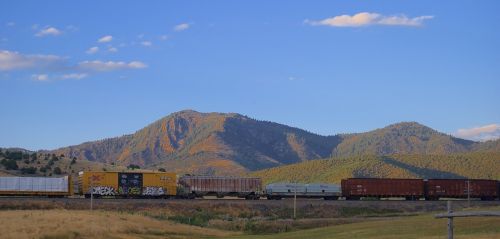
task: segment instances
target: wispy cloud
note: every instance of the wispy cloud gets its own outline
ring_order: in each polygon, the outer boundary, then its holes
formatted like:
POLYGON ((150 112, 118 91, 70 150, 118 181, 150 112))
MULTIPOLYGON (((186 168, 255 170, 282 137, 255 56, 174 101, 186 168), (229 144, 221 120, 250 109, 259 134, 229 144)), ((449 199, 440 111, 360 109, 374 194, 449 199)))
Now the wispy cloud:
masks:
POLYGON ((85 52, 88 54, 94 54, 98 52, 99 51, 99 47, 95 46, 90 48, 85 52))
POLYGON ((114 53, 118 52, 118 49, 114 47, 110 47, 108 50, 108 52, 110 52, 114 53))
POLYGON ((190 26, 191 25, 187 23, 184 23, 174 26, 174 31, 182 31, 187 30, 190 26))
POLYGON ((168 39, 170 37, 167 35, 161 35, 160 38, 160 40, 164 41, 168 39))
POLYGON ((62 31, 54 27, 45 27, 36 33, 35 36, 39 37, 50 36, 50 35, 55 36, 62 34, 62 31))
POLYGON ((15 22, 10 22, 6 23, 7 28, 8 27, 12 27, 15 26, 15 22))
POLYGON ((353 15, 341 15, 332 17, 320 20, 305 20, 304 23, 314 26, 320 26, 343 27, 358 27, 374 25, 402 26, 409 26, 413 27, 422 26, 425 20, 433 19, 433 16, 429 16, 427 15, 410 18, 405 15, 395 15, 387 16, 377 13, 361 12, 353 15))
POLYGON ((152 46, 152 42, 150 41, 143 41, 142 40, 141 45, 148 47, 152 46))
POLYGON ((105 43, 110 42, 114 39, 113 38, 111 35, 108 35, 104 36, 98 39, 99 44, 100 43, 105 43))
POLYGON ((89 75, 85 73, 72 73, 70 74, 65 74, 61 76, 61 79, 65 80, 66 79, 82 79, 87 77, 89 75))
POLYGON ((17 52, 2 50, 4 51, 0 51, 0 71, 4 71, 24 69, 35 68, 48 68, 55 67, 61 63, 65 59, 59 56, 51 55, 24 55, 17 52))
POLYGON ((34 80, 39 81, 48 81, 49 79, 48 75, 46 74, 33 74, 31 78, 34 80))
POLYGON ((476 141, 483 141, 492 140, 500 138, 500 125, 498 124, 490 124, 488 125, 481 126, 465 129, 460 129, 454 134, 456 137, 473 140, 476 141))
POLYGON ((78 65, 79 68, 83 70, 94 71, 109 71, 127 69, 140 69, 145 68, 148 66, 144 63, 139 61, 133 61, 128 63, 126 62, 118 61, 120 62, 113 61, 109 61, 105 62, 97 60, 95 61, 88 61, 80 62, 78 65))

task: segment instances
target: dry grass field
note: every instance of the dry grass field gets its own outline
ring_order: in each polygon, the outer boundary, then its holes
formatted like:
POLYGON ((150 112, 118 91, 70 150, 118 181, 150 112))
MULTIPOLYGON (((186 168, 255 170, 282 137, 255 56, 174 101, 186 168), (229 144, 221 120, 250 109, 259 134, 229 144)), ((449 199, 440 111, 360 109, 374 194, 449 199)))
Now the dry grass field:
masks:
MULTIPOLYGON (((326 227, 275 234, 261 235, 242 235, 230 237, 232 239, 300 239, 304 238, 325 239, 333 238, 334 239, 399 239, 403 238, 408 239, 435 239, 446 238, 447 232, 447 219, 434 219, 432 214, 425 214, 425 215, 402 217, 374 220, 337 225, 326 227)), ((455 227, 454 234, 457 239, 500 239, 500 218, 476 217, 478 218, 457 218, 454 223, 455 227)))
POLYGON ((219 230, 185 225, 163 220, 159 220, 141 215, 137 215, 126 213, 103 211, 57 210, 8 210, 6 211, 0 211, 0 223, 3 229, 0 238, 7 238, 17 239, 26 238, 94 238, 186 238, 223 237, 238 234, 237 232, 227 232, 219 230))
MULTIPOLYGON (((88 211, 90 200, 80 199, 56 199, 0 198, 0 217, 1 229, 0 238, 184 238, 271 238, 313 238, 317 239, 330 238, 443 238, 446 233, 446 220, 433 218, 434 214, 444 212, 446 201, 423 201, 419 202, 393 201, 341 201, 301 200, 297 202, 298 207, 297 220, 291 220, 291 200, 274 201, 262 200, 255 201, 237 200, 153 200, 107 199, 95 200, 93 212, 88 211)), ((500 218, 464 218, 456 220, 456 238, 500 238, 500 218)), ((455 211, 470 210, 500 210, 499 201, 484 202, 480 201, 471 201, 472 208, 468 209, 466 201, 453 201, 455 211)))

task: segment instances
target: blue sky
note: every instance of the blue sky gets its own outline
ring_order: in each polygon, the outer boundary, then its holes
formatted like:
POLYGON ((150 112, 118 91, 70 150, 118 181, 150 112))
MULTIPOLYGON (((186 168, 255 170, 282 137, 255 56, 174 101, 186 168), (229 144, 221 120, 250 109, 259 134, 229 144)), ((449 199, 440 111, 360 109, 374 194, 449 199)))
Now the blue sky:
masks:
POLYGON ((203 112, 236 112, 256 118, 291 125, 324 135, 367 131, 401 121, 416 121, 441 131, 466 138, 481 139, 500 136, 500 3, 496 1, 332 1, 45 1, 1 1, 0 9, 0 147, 22 147, 30 149, 48 149, 131 133, 164 116, 183 109, 192 109, 203 112))

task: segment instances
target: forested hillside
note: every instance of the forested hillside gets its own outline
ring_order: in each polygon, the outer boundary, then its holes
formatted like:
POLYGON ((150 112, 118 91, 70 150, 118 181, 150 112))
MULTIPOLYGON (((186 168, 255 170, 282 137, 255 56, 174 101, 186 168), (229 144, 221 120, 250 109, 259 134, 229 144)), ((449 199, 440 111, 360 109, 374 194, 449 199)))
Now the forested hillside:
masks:
POLYGON ((78 159, 75 157, 68 157, 62 154, 60 155, 53 154, 32 152, 21 149, 0 149, 0 175, 40 176, 49 176, 68 175, 77 176, 78 172, 84 170, 122 170, 126 167, 111 165, 109 165, 102 163, 78 159))

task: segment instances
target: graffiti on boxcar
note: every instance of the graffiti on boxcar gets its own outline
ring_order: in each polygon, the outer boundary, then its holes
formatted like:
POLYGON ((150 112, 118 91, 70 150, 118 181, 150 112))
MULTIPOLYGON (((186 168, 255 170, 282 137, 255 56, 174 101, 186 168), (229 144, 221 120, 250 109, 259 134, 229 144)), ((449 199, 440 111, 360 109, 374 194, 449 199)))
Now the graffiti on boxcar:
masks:
POLYGON ((114 188, 109 186, 96 186, 89 189, 89 193, 95 194, 105 196, 112 196, 116 194, 116 192, 114 188))
POLYGON ((143 190, 142 195, 153 196, 158 196, 165 195, 165 192, 163 188, 161 187, 144 187, 143 190))
POLYGON ((119 184, 118 192, 123 195, 141 195, 141 191, 143 183, 143 175, 140 173, 119 173, 119 180, 118 184, 119 184))

